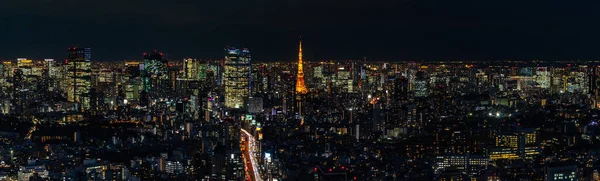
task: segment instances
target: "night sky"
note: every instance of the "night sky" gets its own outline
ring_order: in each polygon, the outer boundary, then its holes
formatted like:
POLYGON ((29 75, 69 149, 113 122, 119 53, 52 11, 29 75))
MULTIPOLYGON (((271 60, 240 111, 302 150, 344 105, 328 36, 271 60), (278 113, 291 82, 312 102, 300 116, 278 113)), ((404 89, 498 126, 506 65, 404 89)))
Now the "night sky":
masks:
POLYGON ((338 1, 316 0, 289 1, 281 0, 180 0, 176 1, 158 0, 2 0, 0 4, 0 59, 14 59, 18 57, 65 59, 69 46, 92 47, 94 60, 105 61, 131 59, 140 59, 142 52, 156 49, 169 54, 169 59, 180 59, 185 57, 206 58, 221 58, 225 46, 243 46, 252 49, 254 61, 267 61, 296 60, 298 36, 302 36, 306 60, 345 59, 362 59, 364 55, 370 60, 481 60, 518 59, 522 60, 539 59, 547 60, 566 59, 600 59, 600 1, 558 0, 355 0, 338 1))

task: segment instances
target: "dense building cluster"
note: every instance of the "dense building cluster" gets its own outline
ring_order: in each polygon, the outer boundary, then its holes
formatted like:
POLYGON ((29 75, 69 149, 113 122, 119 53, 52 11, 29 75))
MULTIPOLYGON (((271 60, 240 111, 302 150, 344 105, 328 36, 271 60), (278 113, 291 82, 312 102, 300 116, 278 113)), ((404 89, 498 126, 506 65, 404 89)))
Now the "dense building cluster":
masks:
POLYGON ((599 115, 600 62, 588 61, 569 62, 555 61, 427 61, 387 62, 360 60, 332 61, 302 60, 302 49, 300 44, 298 62, 253 62, 250 49, 226 47, 222 59, 212 60, 185 59, 171 60, 164 54, 156 50, 141 54, 139 60, 104 62, 93 61, 91 48, 69 48, 63 60, 54 59, 34 60, 23 58, 1 61, 0 69, 0 179, 15 180, 335 180, 599 180, 600 132, 598 123, 599 115))

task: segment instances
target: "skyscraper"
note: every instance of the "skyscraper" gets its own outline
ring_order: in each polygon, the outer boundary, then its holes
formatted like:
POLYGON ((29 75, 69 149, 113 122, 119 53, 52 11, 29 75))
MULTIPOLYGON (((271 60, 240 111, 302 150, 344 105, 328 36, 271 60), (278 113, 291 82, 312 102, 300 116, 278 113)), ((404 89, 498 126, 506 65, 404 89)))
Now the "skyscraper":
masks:
POLYGON ((22 112, 24 107, 23 100, 24 93, 21 91, 23 87, 23 74, 21 70, 22 69, 14 69, 13 71, 12 84, 13 84, 12 89, 12 95, 15 112, 22 112))
POLYGON ((209 67, 207 66, 209 66, 207 61, 199 61, 197 62, 198 78, 199 80, 203 80, 207 78, 207 74, 209 67))
POLYGON ((394 106, 399 106, 403 103, 407 101, 408 101, 409 85, 409 81, 407 77, 402 76, 396 78, 393 83, 394 87, 393 92, 393 96, 394 106))
POLYGON ((184 74, 184 78, 188 80, 197 80, 198 78, 198 62, 196 59, 188 58, 187 58, 185 59, 184 60, 183 70, 184 74))
POLYGON ((151 53, 144 53, 144 64, 142 72, 143 86, 144 84, 144 91, 149 92, 150 92, 153 84, 153 80, 159 79, 163 79, 165 77, 163 76, 168 76, 166 64, 167 65, 168 62, 164 59, 163 58, 163 53, 155 50, 151 53))
POLYGON ((228 108, 240 108, 244 107, 244 102, 246 98, 250 96, 250 86, 251 64, 251 55, 249 50, 245 48, 241 50, 236 48, 230 47, 225 48, 226 53, 225 58, 224 73, 223 77, 225 92, 225 106, 228 108))
POLYGON ((89 109, 90 105, 90 101, 89 92, 91 85, 91 48, 82 48, 74 47, 68 49, 69 53, 68 58, 68 83, 69 87, 68 94, 68 101, 77 103, 77 111, 83 111, 89 109))
POLYGON ((414 88, 415 96, 418 97, 427 97, 428 95, 428 85, 427 80, 425 77, 424 72, 420 71, 416 73, 416 79, 414 88))

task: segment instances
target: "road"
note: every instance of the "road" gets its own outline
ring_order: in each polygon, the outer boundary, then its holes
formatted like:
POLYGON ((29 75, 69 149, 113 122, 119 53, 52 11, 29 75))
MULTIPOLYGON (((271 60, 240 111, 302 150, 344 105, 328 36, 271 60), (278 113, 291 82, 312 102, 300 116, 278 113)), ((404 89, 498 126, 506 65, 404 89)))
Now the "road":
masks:
POLYGON ((37 130, 37 124, 40 122, 35 118, 33 118, 32 121, 33 125, 30 129, 26 136, 25 135, 25 139, 26 139, 30 140, 32 135, 35 130, 37 130))
POLYGON ((262 181, 262 179, 260 176, 258 169, 259 168, 256 162, 256 158, 254 157, 256 150, 256 144, 255 140, 253 136, 243 129, 241 129, 242 136, 244 137, 243 142, 245 148, 243 152, 245 165, 250 176, 250 180, 253 181, 262 181))

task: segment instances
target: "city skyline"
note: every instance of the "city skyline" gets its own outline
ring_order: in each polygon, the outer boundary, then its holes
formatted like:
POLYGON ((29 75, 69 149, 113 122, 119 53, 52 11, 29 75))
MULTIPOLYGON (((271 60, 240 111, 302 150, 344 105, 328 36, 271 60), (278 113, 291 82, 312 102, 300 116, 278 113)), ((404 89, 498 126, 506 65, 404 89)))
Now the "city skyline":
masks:
POLYGON ((223 47, 221 60, 202 60, 191 58, 175 61, 166 59, 164 51, 154 50, 143 53, 143 60, 104 62, 93 61, 95 49, 88 47, 67 48, 68 61, 19 59, 0 62, 0 125, 1 150, 0 179, 21 180, 153 180, 269 180, 336 180, 343 181, 366 180, 518 180, 530 178, 534 180, 600 180, 600 161, 593 150, 600 149, 598 119, 600 104, 600 65, 596 62, 497 61, 481 63, 465 61, 378 62, 350 61, 304 63, 305 44, 299 40, 296 62, 255 62, 250 48, 223 47), (581 158, 585 165, 575 163, 581 158))
POLYGON ((599 3, 558 0, 506 1, 439 0, 321 1, 234 0, 222 1, 105 0, 101 1, 69 0, 20 0, 0 2, 0 180, 39 181, 57 180, 132 181, 156 180, 235 181, 463 181, 531 180, 536 181, 600 181, 600 62, 599 3))

